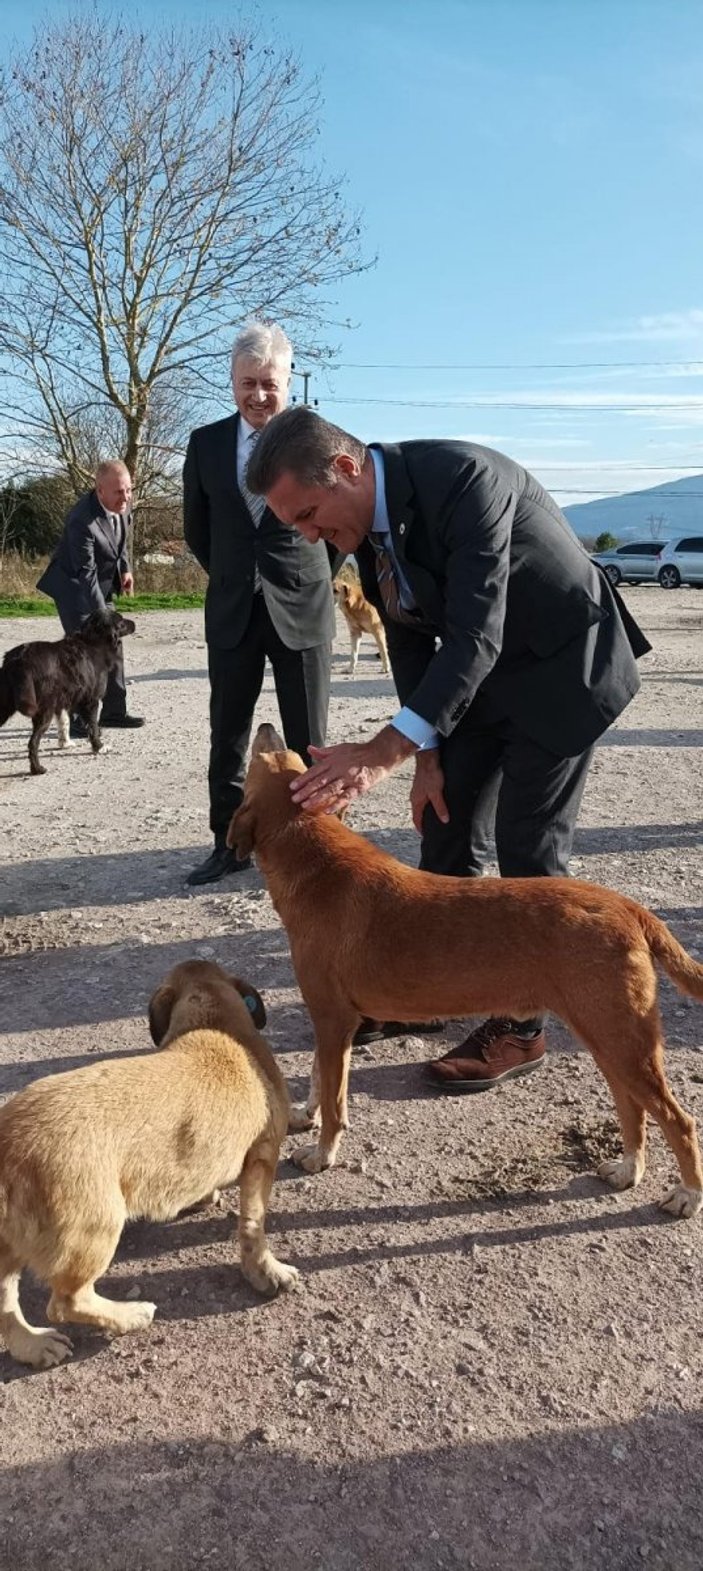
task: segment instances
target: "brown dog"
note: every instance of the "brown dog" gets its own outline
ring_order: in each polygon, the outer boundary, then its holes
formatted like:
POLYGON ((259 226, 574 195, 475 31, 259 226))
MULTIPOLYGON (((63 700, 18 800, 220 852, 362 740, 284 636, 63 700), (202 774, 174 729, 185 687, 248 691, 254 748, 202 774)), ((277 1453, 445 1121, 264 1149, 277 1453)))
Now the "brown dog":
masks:
POLYGON ((341 581, 334 585, 335 596, 348 626, 351 642, 351 651, 349 674, 354 675, 357 667, 360 642, 364 632, 371 634, 376 641, 384 675, 390 671, 385 630, 380 616, 376 608, 365 598, 359 584, 341 581))
POLYGON ((169 1219, 225 1184, 240 1180, 239 1232, 242 1272, 257 1290, 268 1293, 293 1284, 299 1272, 273 1258, 263 1233, 266 1207, 289 1114, 287 1090, 269 1047, 256 1028, 266 1022, 262 1000, 253 988, 207 961, 189 961, 174 968, 154 995, 149 1008, 150 1030, 160 1053, 105 1062, 36 1081, 0 1109, 0 1332, 12 1356, 39 1369, 58 1363, 71 1352, 71 1341, 61 1333, 28 1325, 18 1304, 19 1273, 27 1266, 53 1289, 47 1315, 54 1324, 69 1321, 92 1324, 118 1335, 150 1325, 156 1305, 143 1302, 115 1302, 96 1294, 93 1283, 107 1271, 128 1218, 169 1219))
POLYGON ((662 1202, 674 1216, 693 1217, 703 1204, 703 1174, 694 1120, 677 1103, 666 1083, 654 961, 658 961, 680 990, 703 1001, 703 967, 689 957, 662 922, 631 899, 596 885, 569 879, 452 879, 408 869, 328 815, 311 816, 291 802, 290 781, 305 768, 297 754, 259 750, 278 739, 270 726, 258 732, 241 806, 231 821, 227 842, 243 857, 254 849, 275 907, 286 928, 297 978, 314 1024, 317 1049, 306 1113, 308 1126, 322 1119, 318 1144, 298 1151, 296 1161, 313 1173, 333 1164, 347 1119, 347 1085, 352 1037, 363 1015, 378 1019, 424 1019, 482 1013, 528 1018, 546 1008, 560 1017, 588 1046, 611 1089, 621 1125, 624 1157, 602 1165, 598 1172, 617 1190, 638 1184, 644 1174, 646 1113, 658 1123, 678 1162, 682 1180, 662 1202))

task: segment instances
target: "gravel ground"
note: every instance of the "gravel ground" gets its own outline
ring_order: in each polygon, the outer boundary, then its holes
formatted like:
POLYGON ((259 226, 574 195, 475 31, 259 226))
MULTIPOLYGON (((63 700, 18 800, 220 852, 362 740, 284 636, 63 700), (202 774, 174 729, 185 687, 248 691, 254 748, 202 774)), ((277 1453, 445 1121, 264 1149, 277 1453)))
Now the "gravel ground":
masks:
MULTIPOLYGON (((268 1229, 276 1252, 301 1267, 304 1291, 266 1304, 242 1282, 233 1245, 237 1192, 198 1216, 127 1228, 108 1281, 116 1297, 136 1288, 159 1306, 152 1331, 115 1341, 76 1327, 74 1361, 47 1373, 25 1372, 0 1352, 0 1453, 4 1467, 0 1565, 26 1571, 156 1571, 204 1566, 264 1571, 450 1568, 604 1571, 701 1571, 703 1547, 699 1484, 702 1460, 701 1221, 673 1224, 656 1207, 673 1176, 670 1155, 654 1131, 649 1171, 639 1191, 613 1196, 592 1174, 617 1137, 609 1096, 590 1059, 555 1021, 546 1068, 486 1097, 438 1099, 423 1089, 418 1066, 464 1033, 457 1023, 441 1039, 408 1037, 354 1056, 350 1129, 338 1168, 311 1180, 282 1159, 268 1229)), ((184 876, 207 850, 207 661, 199 612, 143 614, 127 650, 131 707, 148 718, 142 733, 111 733, 109 755, 45 747, 46 777, 26 773, 27 723, 16 718, 0 734, 0 826, 4 833, 0 986, 0 1095, 12 1093, 40 1073, 150 1048, 145 1014, 149 993, 172 963, 191 954, 215 958, 247 975, 266 996, 271 1043, 299 1095, 309 1063, 309 1025, 295 985, 285 938, 256 870, 204 892, 186 890, 184 876)), ((584 800, 572 871, 630 893, 663 915, 690 951, 700 956, 703 702, 703 594, 634 588, 626 596, 655 646, 642 665, 643 690, 598 750, 584 800)), ((346 675, 346 630, 339 630, 332 687, 331 739, 366 735, 394 711, 392 689, 366 640, 356 679, 346 675)), ((662 985, 671 1085, 703 1125, 703 1010, 662 985)), ((404 771, 356 808, 353 823, 403 860, 416 859, 404 771)), ((54 623, 0 623, 0 650, 26 638, 54 636, 54 623)), ((45 1291, 28 1282, 24 1300, 30 1319, 42 1320, 45 1291)), ((277 718, 268 679, 259 718, 277 718)))

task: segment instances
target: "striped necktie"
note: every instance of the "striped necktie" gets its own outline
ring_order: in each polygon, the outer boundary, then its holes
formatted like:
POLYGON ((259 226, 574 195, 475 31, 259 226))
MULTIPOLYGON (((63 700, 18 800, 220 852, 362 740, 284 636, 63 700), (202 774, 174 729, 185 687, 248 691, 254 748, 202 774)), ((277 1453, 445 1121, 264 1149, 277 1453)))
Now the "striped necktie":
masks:
POLYGON ((419 608, 410 609, 403 606, 401 600, 401 594, 393 558, 385 543, 384 538, 372 531, 368 537, 374 551, 377 582, 384 608, 390 620, 419 629, 427 625, 425 617, 419 608))
POLYGON ((266 505, 264 497, 253 493, 248 488, 246 482, 246 475, 248 462, 260 433, 254 430, 247 438, 246 459, 244 473, 240 488, 255 527, 258 528, 261 522, 266 505))

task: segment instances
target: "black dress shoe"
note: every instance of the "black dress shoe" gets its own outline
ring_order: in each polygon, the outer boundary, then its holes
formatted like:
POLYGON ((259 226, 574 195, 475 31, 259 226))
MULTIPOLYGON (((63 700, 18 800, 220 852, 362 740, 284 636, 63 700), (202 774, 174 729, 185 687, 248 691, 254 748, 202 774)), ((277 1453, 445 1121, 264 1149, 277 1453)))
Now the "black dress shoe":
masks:
POLYGON ((126 714, 108 715, 102 714, 100 718, 100 727, 134 729, 142 727, 145 723, 144 718, 124 713, 126 714))
POLYGON ((379 1041, 407 1035, 436 1034, 443 1030, 444 1022, 438 1019, 422 1022, 404 1022, 394 1021, 380 1022, 367 1018, 363 1018, 352 1040, 352 1047, 366 1046, 379 1041))
POLYGON ((188 875, 186 882, 190 886, 207 884, 218 880, 226 876, 244 871, 252 867, 251 858, 239 859, 234 852, 225 846, 216 845, 208 858, 188 875))
POLYGON ((71 716, 69 724, 69 736, 70 740, 86 739, 90 736, 86 722, 78 716, 71 716))

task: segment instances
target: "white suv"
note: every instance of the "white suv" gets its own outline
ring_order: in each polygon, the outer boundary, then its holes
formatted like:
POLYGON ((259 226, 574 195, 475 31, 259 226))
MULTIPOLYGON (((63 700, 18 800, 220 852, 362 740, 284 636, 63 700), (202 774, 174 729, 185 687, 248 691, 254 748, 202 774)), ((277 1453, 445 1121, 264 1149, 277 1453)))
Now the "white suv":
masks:
POLYGON ((658 560, 657 580, 661 587, 667 589, 679 588, 682 583, 703 587, 703 534, 672 539, 664 546, 658 560))

